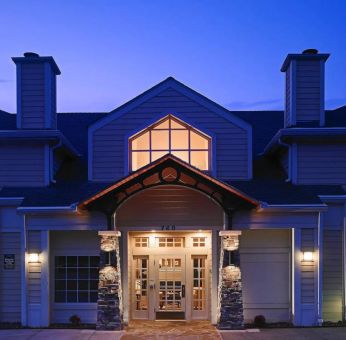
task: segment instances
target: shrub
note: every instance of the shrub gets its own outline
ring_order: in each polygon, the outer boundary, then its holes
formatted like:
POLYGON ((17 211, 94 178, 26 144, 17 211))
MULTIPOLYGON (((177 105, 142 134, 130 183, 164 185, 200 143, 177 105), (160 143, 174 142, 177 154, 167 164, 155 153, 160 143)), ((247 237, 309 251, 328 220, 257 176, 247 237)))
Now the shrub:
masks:
POLYGON ((69 319, 69 320, 73 326, 79 326, 81 322, 81 320, 79 316, 77 315, 72 315, 69 319))
POLYGON ((257 315, 256 317, 255 315, 254 321, 254 325, 257 327, 262 328, 266 326, 266 320, 264 316, 262 315, 257 315))

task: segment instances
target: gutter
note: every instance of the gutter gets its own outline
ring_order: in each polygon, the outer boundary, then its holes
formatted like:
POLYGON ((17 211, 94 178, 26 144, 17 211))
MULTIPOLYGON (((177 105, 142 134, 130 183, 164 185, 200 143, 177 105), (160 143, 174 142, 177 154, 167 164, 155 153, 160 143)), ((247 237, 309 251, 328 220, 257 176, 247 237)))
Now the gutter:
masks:
POLYGON ((341 137, 346 138, 346 128, 342 127, 327 127, 323 128, 315 127, 310 128, 302 127, 296 127, 292 128, 285 128, 281 129, 277 132, 266 146, 261 154, 264 155, 269 153, 275 151, 275 147, 279 142, 283 138, 292 137, 290 138, 308 137, 323 138, 321 137, 330 138, 334 138, 341 137))
POLYGON ((317 204, 269 204, 265 202, 261 202, 260 206, 257 211, 259 212, 268 211, 274 211, 272 212, 278 211, 307 212, 316 211, 327 211, 328 209, 328 205, 323 203, 317 204))
POLYGON ((76 204, 72 204, 69 206, 56 206, 38 207, 36 206, 18 207, 17 210, 20 213, 39 213, 58 212, 77 212, 77 208, 76 204))

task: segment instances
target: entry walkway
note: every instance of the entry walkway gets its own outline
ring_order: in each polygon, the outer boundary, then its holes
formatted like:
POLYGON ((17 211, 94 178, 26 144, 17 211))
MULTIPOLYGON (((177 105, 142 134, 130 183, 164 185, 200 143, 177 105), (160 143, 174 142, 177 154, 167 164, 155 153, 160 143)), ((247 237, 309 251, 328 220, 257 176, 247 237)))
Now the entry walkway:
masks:
POLYGON ((121 340, 136 340, 140 339, 147 340, 169 340, 173 339, 190 340, 217 340, 221 338, 215 327, 211 325, 209 321, 195 321, 191 322, 179 321, 136 321, 138 320, 130 322, 128 327, 126 327, 125 332, 121 340))
POLYGON ((7 339, 11 340, 22 339, 44 340, 48 339, 61 340, 147 340, 278 340, 346 340, 346 328, 298 328, 276 329, 266 329, 258 331, 235 331, 231 332, 225 331, 218 332, 215 328, 206 322, 191 322, 193 323, 163 321, 157 322, 140 322, 136 321, 131 323, 123 332, 107 332, 91 330, 59 329, 22 329, 0 330, 0 340, 7 339))

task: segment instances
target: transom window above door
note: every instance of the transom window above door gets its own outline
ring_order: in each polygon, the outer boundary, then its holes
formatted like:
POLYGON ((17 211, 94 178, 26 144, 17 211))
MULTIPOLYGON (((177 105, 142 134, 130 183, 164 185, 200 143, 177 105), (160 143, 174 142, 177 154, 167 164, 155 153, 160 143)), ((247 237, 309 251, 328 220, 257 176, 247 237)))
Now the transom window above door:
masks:
POLYGON ((130 138, 129 142, 130 158, 130 170, 134 171, 152 162, 169 153, 194 166, 201 170, 207 171, 210 170, 210 160, 211 138, 203 133, 171 115, 168 116, 160 120, 143 131, 130 138))

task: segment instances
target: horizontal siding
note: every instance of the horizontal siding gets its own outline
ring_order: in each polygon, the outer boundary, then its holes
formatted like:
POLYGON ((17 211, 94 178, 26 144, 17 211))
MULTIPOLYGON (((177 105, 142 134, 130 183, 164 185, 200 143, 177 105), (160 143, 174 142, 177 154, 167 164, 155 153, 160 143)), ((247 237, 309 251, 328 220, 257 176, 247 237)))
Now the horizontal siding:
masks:
MULTIPOLYGON (((315 262, 302 261, 301 266, 301 304, 311 304, 315 303, 315 295, 316 290, 315 284, 316 266, 315 262)), ((310 251, 314 252, 315 246, 314 247, 315 242, 314 229, 310 228, 301 229, 301 248, 302 252, 306 251, 310 251)))
POLYGON ((297 150, 298 154, 297 165, 297 180, 298 184, 346 184, 346 144, 299 144, 297 150))
POLYGON ((21 322, 21 263, 21 234, 16 232, 14 233, 8 233, 0 233, 0 310, 0 322, 21 322), (15 254, 15 269, 4 269, 3 265, 4 261, 4 254, 15 254))
POLYGON ((343 234, 341 230, 328 230, 324 230, 323 247, 323 320, 328 321, 338 321, 343 319, 343 269, 343 259, 342 244, 343 234))
POLYGON ((291 237, 290 230, 247 230, 243 231, 240 240, 240 266, 242 274, 244 310, 245 322, 253 322, 255 315, 264 315, 268 322, 290 321, 290 259, 291 237))
POLYGON ((44 128, 45 124, 45 69, 44 64, 22 64, 21 85, 21 111, 22 115, 21 120, 22 128, 44 128))
MULTIPOLYGON (((27 290, 27 294, 28 304, 41 304, 41 263, 32 263, 28 262, 27 290)), ((29 231, 27 235, 28 249, 28 253, 41 253, 41 231, 29 231)))
POLYGON ((69 323, 70 316, 76 314, 80 317, 83 323, 96 323, 97 317, 97 303, 54 303, 54 286, 55 274, 54 267, 55 256, 98 256, 100 251, 99 244, 100 240, 97 231, 83 231, 50 231, 50 266, 52 269, 50 273, 51 307, 51 323, 69 323))
POLYGON ((213 141, 216 145, 216 156, 217 176, 221 178, 240 179, 247 179, 248 173, 248 157, 247 134, 244 130, 232 124, 227 120, 203 107, 203 106, 172 89, 167 89, 160 94, 152 98, 121 117, 100 128, 94 132, 93 139, 93 153, 92 176, 95 181, 110 181, 123 176, 124 172, 127 167, 125 163, 125 152, 128 146, 125 143, 125 136, 144 126, 146 121, 152 121, 157 115, 170 110, 178 112, 183 115, 189 120, 196 122, 200 127, 212 132, 215 134, 217 141, 213 141))
POLYGON ((0 186, 41 186, 45 185, 45 179, 44 172, 45 168, 44 153, 44 145, 29 144, 4 144, 0 144, 0 186))
POLYGON ((116 223, 120 228, 133 226, 146 227, 159 227, 163 225, 190 226, 223 226, 223 214, 222 209, 211 200, 204 195, 194 190, 180 187, 170 186, 164 186, 145 190, 129 199, 117 212, 117 219, 116 223))
POLYGON ((304 122, 319 121, 320 117, 321 101, 322 92, 320 79, 321 77, 321 72, 320 61, 315 61, 297 60, 296 73, 296 116, 297 122, 304 122))

